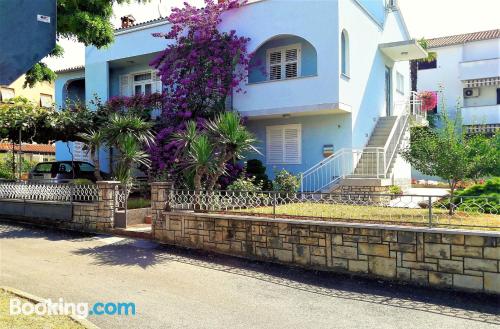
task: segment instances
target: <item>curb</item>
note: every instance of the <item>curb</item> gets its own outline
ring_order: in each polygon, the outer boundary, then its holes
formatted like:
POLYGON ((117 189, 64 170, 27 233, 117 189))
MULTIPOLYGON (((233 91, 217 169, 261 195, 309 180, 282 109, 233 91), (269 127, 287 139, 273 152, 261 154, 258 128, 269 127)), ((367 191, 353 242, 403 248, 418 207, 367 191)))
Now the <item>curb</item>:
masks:
MULTIPOLYGON (((33 303, 42 303, 46 300, 45 299, 17 289, 5 286, 0 286, 0 290, 3 291, 7 292, 20 297, 29 301, 33 303)), ((86 319, 84 319, 77 317, 73 315, 68 315, 72 320, 87 329, 99 329, 101 328, 97 326, 86 319)))

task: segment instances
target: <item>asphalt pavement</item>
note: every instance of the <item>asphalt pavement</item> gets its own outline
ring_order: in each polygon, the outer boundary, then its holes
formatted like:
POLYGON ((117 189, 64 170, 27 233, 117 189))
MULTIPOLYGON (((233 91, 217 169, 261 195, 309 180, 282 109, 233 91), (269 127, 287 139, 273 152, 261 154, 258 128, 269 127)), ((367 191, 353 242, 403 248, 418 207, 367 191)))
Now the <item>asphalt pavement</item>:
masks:
POLYGON ((57 299, 61 297, 70 302, 135 302, 136 316, 90 316, 88 320, 103 328, 406 328, 497 328, 500 323, 500 299, 492 296, 451 292, 385 282, 251 261, 162 245, 149 241, 102 235, 88 235, 0 222, 0 285, 10 286, 46 298, 57 299))

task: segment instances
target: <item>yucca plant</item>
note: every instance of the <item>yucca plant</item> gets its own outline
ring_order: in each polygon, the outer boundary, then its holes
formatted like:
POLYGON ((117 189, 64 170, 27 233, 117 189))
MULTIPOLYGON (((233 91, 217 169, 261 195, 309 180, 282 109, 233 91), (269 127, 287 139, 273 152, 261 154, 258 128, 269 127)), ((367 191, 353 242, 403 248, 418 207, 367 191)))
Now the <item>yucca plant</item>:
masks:
POLYGON ((154 139, 154 135, 152 133, 153 124, 144 120, 138 116, 113 114, 110 118, 107 126, 104 130, 105 134, 110 145, 118 146, 126 136, 131 136, 141 144, 148 145, 152 143, 154 139))
POLYGON ((94 164, 95 170, 94 168, 94 173, 95 179, 99 181, 103 180, 100 172, 99 153, 99 148, 104 145, 105 141, 105 136, 103 132, 90 129, 84 133, 79 133, 78 136, 83 140, 84 146, 84 150, 90 154, 91 159, 94 164))
POLYGON ((221 114, 213 120, 210 120, 206 125, 209 133, 213 139, 217 141, 218 153, 217 171, 213 174, 211 176, 208 183, 208 189, 212 190, 215 186, 219 177, 224 174, 225 167, 225 163, 232 160, 236 161, 242 158, 245 153, 252 151, 256 153, 261 153, 253 146, 257 141, 253 134, 244 126, 242 125, 240 116, 234 112, 226 112, 221 114))
POLYGON ((258 153, 258 151, 253 145, 256 141, 255 137, 242 125, 239 115, 233 112, 226 112, 209 121, 202 127, 198 127, 194 121, 187 122, 185 131, 175 134, 173 139, 179 142, 183 149, 182 159, 188 169, 194 170, 194 186, 197 190, 202 189, 213 190, 220 176, 225 174, 226 170, 226 163, 231 160, 237 160, 242 158, 245 152, 253 151, 258 153))
POLYGON ((115 172, 115 177, 124 184, 132 184, 132 167, 136 164, 149 168, 150 164, 149 154, 144 151, 143 148, 153 142, 154 137, 151 131, 152 127, 152 123, 145 121, 139 117, 132 115, 121 115, 115 114, 110 117, 107 127, 103 131, 107 141, 108 145, 113 146, 118 149, 119 153, 116 163, 115 172))
POLYGON ((188 169, 192 169, 194 172, 194 184, 195 190, 202 190, 202 177, 211 175, 217 171, 217 160, 215 157, 215 148, 209 139, 208 136, 199 134, 194 137, 190 143, 187 154, 188 160, 188 169))

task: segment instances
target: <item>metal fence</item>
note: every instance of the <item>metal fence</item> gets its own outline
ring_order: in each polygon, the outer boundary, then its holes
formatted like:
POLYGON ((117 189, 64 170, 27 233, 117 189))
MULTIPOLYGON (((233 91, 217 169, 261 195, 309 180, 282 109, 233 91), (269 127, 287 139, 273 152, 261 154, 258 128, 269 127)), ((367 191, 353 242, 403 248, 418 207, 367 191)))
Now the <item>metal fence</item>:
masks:
POLYGON ((487 229, 500 230, 500 199, 492 197, 467 197, 463 196, 451 198, 447 196, 377 194, 303 193, 259 192, 229 191, 203 191, 169 190, 166 197, 166 210, 193 210, 197 211, 243 215, 286 218, 378 223, 435 227, 465 227, 475 229, 487 229))
POLYGON ((63 184, 36 182, 2 182, 0 185, 0 199, 15 199, 39 201, 81 202, 89 202, 98 201, 98 186, 90 184, 86 185, 77 185, 69 183, 63 184))

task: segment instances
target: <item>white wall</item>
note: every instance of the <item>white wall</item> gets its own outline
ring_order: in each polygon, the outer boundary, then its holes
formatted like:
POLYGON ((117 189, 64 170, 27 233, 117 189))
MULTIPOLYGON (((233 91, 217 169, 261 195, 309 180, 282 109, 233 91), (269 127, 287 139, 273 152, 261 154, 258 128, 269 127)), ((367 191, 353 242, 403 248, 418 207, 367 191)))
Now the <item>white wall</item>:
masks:
POLYGON ((492 39, 490 40, 485 40, 467 43, 463 45, 463 56, 462 61, 482 60, 486 59, 499 58, 500 56, 500 39, 492 39))
MULTIPOLYGON (((429 50, 437 53, 437 69, 418 70, 417 91, 437 91, 442 85, 446 108, 450 114, 454 113, 457 106, 462 107, 491 106, 496 104, 496 88, 499 86, 489 86, 479 87, 480 97, 466 98, 463 97, 463 91, 464 85, 461 79, 464 64, 484 63, 486 59, 496 58, 500 57, 499 39, 467 43, 463 45, 456 45, 431 49, 429 50)), ((497 76, 500 68, 495 71, 481 73, 481 77, 485 78, 490 77, 497 76)), ((500 113, 492 113, 490 108, 487 116, 488 120, 500 116, 500 113)), ((441 104, 442 100, 438 98, 438 111, 441 111, 441 104)), ((465 116, 472 118, 475 114, 469 111, 465 116)), ((500 123, 499 122, 486 122, 484 123, 500 123)), ((461 114, 465 114, 466 108, 461 114)), ((482 113, 480 117, 485 117, 482 113)))
MULTIPOLYGON (((462 107, 463 101, 463 85, 459 78, 459 63, 462 59, 462 50, 460 46, 451 46, 432 49, 429 50, 437 53, 437 68, 434 69, 418 70, 417 87, 417 91, 438 91, 442 86, 443 90, 444 102, 445 108, 449 111, 456 109, 457 103, 462 107)), ((441 111, 442 99, 438 99, 438 111, 441 111)))
MULTIPOLYGON (((352 123, 353 139, 352 144, 353 148, 361 148, 366 145, 378 118, 385 115, 385 66, 392 68, 392 89, 393 101, 400 101, 406 98, 409 88, 409 66, 408 62, 395 63, 380 52, 378 47, 381 43, 401 41, 407 39, 403 26, 397 13, 393 12, 388 13, 383 27, 376 24, 364 14, 362 10, 352 0, 342 0, 338 3, 340 7, 339 24, 339 31, 346 30, 349 36, 350 52, 350 67, 349 78, 340 77, 340 84, 339 94, 340 102, 352 105, 352 123), (406 87, 406 95, 399 95, 396 91, 396 71, 400 71, 405 77, 406 87)), ((340 35, 337 39, 340 49, 340 35)))

